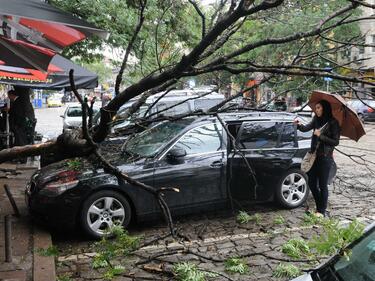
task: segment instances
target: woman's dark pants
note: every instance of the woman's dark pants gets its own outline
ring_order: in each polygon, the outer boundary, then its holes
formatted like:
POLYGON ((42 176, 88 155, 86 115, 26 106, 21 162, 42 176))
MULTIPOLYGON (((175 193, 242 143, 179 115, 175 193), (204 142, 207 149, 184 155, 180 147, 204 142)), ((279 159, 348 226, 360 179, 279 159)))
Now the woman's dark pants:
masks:
POLYGON ((309 187, 313 195, 316 204, 317 212, 322 213, 320 214, 325 214, 327 208, 328 200, 328 183, 329 175, 332 164, 333 158, 328 156, 317 156, 312 168, 308 173, 308 179, 309 187))

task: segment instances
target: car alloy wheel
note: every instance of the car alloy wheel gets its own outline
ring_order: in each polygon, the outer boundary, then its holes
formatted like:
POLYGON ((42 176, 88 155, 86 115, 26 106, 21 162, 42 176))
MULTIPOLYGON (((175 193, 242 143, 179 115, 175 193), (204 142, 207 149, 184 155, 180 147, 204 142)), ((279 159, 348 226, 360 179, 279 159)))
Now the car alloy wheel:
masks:
POLYGON ((284 175, 281 180, 279 187, 277 199, 282 205, 288 208, 292 208, 300 206, 307 198, 309 192, 308 187, 307 180, 303 173, 299 171, 295 170, 291 170, 284 175))
POLYGON ((116 225, 121 225, 125 227, 129 224, 131 216, 131 208, 126 198, 117 192, 109 190, 105 190, 92 194, 84 203, 81 215, 82 225, 87 234, 95 238, 99 238, 107 235, 109 230, 116 225))
POLYGON ((112 197, 102 197, 95 201, 89 208, 87 214, 87 222, 90 228, 95 232, 99 234, 104 234, 105 232, 116 224, 122 225, 125 217, 125 211, 123 205, 119 201, 112 197))

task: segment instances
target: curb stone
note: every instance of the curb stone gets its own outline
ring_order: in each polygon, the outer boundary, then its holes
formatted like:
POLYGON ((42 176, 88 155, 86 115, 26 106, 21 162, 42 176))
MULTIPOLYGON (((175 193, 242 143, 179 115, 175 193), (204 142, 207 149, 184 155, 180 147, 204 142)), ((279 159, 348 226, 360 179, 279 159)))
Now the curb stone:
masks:
POLYGON ((44 230, 34 226, 33 241, 34 239, 33 254, 33 281, 52 281, 56 280, 55 263, 55 256, 42 256, 38 254, 38 249, 42 248, 45 249, 52 246, 52 242, 50 234, 44 230))

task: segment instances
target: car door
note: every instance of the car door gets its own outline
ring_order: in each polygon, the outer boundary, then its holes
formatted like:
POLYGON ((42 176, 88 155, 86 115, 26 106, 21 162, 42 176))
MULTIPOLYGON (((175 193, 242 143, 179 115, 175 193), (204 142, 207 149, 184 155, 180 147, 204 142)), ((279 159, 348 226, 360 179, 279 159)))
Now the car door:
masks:
POLYGON ((188 131, 177 141, 167 149, 155 164, 154 179, 154 185, 157 187, 175 187, 179 188, 180 192, 166 192, 166 200, 169 206, 173 209, 182 209, 189 206, 200 206, 212 204, 225 199, 225 177, 226 153, 225 148, 226 144, 223 138, 223 131, 220 124, 210 123, 206 123, 188 131), (174 149, 182 150, 186 151, 186 155, 177 161, 169 158, 168 153, 174 149))
POLYGON ((229 189, 234 200, 257 200, 262 201, 267 200, 272 196, 277 185, 281 177, 291 165, 293 157, 298 147, 296 134, 296 130, 292 123, 269 121, 253 121, 242 123, 236 141, 236 146, 240 152, 236 153, 232 148, 228 156, 228 163, 230 178, 228 175, 229 181, 229 189), (252 171, 249 171, 244 158, 248 161, 252 171))

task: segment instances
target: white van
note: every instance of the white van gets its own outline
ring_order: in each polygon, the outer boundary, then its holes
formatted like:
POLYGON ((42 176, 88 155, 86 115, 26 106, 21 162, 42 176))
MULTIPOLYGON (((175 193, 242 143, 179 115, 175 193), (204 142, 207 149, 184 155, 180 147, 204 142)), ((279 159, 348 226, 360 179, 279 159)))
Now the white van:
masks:
MULTIPOLYGON (((133 120, 145 115, 148 116, 173 116, 186 113, 193 112, 197 110, 206 110, 218 104, 224 100, 224 95, 219 94, 209 89, 186 89, 184 90, 177 90, 171 91, 166 94, 162 92, 149 97, 146 101, 132 117, 125 120, 123 118, 127 111, 138 99, 133 99, 122 106, 113 120, 114 121, 113 130, 115 131, 124 127, 131 123, 133 120)), ((98 123, 100 117, 96 115, 95 121, 98 123)))

